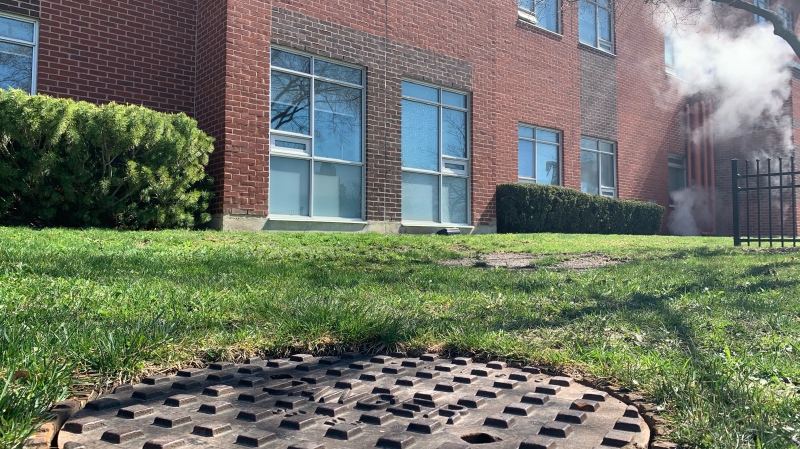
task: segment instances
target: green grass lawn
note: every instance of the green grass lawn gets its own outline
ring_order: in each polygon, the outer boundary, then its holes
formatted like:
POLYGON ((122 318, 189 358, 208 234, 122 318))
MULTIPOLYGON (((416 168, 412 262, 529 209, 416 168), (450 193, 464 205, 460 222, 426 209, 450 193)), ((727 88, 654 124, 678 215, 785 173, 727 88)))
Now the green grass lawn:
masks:
POLYGON ((35 414, 79 385, 102 386, 138 377, 144 373, 217 360, 239 361, 247 355, 282 355, 292 352, 374 351, 400 349, 415 353, 429 351, 534 362, 600 383, 611 383, 642 392, 650 402, 662 407, 672 429, 671 439, 693 448, 792 448, 800 441, 800 252, 735 249, 730 239, 571 235, 411 236, 188 232, 131 233, 0 228, 0 447, 12 447, 30 430, 35 414), (438 261, 498 252, 526 252, 541 257, 538 269, 522 270, 443 266, 438 261), (626 261, 619 265, 582 271, 553 269, 557 261, 587 252, 626 261))

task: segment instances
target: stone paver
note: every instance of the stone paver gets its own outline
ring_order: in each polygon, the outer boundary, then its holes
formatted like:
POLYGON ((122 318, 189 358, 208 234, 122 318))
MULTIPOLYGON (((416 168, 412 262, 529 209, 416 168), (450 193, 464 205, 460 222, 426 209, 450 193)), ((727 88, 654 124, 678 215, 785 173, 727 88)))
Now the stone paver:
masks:
POLYGON ((138 449, 255 447, 271 449, 308 448, 327 449, 366 448, 435 449, 479 447, 502 449, 537 448, 585 449, 619 447, 634 443, 646 448, 651 432, 636 410, 602 392, 580 384, 569 378, 547 376, 534 367, 514 368, 503 362, 476 363, 467 358, 441 359, 433 353, 416 358, 349 355, 319 358, 300 354, 287 359, 269 360, 251 359, 249 364, 217 363, 208 368, 181 370, 177 376, 145 378, 141 385, 120 387, 115 393, 90 403, 68 421, 59 435, 59 447, 71 449, 115 448, 138 449))

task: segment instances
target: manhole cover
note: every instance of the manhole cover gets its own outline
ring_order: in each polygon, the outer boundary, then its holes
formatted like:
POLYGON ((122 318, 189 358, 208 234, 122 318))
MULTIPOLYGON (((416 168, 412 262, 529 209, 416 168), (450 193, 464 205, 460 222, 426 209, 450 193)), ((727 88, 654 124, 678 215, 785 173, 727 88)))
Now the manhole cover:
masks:
POLYGON ((266 361, 254 360, 242 365, 215 363, 207 369, 181 370, 176 377, 147 377, 141 385, 120 387, 113 394, 90 403, 66 423, 58 438, 60 449, 122 448, 149 449, 243 447, 294 449, 379 448, 457 449, 473 447, 527 449, 630 447, 647 447, 650 431, 635 408, 565 377, 553 377, 541 374, 537 368, 511 369, 501 362, 474 363, 469 359, 440 360, 436 354, 413 358, 344 356, 317 358, 303 354, 284 359, 266 361))

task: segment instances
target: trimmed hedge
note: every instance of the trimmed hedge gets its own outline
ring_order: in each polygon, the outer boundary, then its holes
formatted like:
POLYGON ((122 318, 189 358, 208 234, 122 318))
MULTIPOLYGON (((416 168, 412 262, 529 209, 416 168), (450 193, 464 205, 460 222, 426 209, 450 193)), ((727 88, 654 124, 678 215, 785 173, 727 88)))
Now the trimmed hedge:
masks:
POLYGON ((540 232, 606 234, 636 234, 649 235, 658 233, 661 228, 664 207, 651 203, 615 199, 583 193, 573 189, 544 185, 518 183, 497 185, 497 205, 498 233, 535 233, 540 232))
POLYGON ((21 90, 0 90, 0 220, 0 224, 72 227, 105 227, 126 229, 187 228, 211 219, 206 211, 211 197, 210 180, 204 171, 214 140, 198 129, 196 121, 183 114, 166 114, 138 106, 114 104, 97 105, 41 95, 30 96, 21 90))

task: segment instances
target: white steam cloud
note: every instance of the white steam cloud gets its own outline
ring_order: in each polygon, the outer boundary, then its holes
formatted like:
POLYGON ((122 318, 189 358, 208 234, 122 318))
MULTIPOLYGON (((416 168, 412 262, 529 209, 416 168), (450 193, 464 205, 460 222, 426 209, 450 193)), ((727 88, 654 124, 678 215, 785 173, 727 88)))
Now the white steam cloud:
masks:
MULTIPOLYGON (((687 11, 685 6, 662 4, 663 8, 655 17, 666 37, 672 41, 674 52, 674 68, 678 78, 673 87, 684 96, 700 95, 714 100, 714 131, 718 141, 732 138, 749 133, 754 129, 772 129, 782 136, 780 145, 764 142, 761 147, 750 148, 752 155, 775 157, 787 154, 793 149, 791 117, 785 106, 791 94, 791 63, 794 53, 786 42, 774 35, 771 24, 755 25, 742 29, 729 23, 731 7, 718 8, 709 1, 695 2, 695 8, 687 11), (674 11, 683 11, 684 15, 678 19, 674 11)), ((697 235, 699 222, 707 220, 702 211, 708 200, 699 189, 687 189, 672 195, 675 206, 669 226, 671 232, 678 235, 697 235)), ((697 131, 694 139, 700 140, 697 131)))

